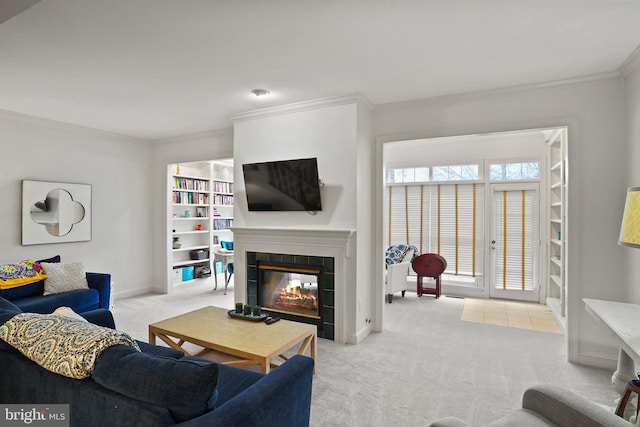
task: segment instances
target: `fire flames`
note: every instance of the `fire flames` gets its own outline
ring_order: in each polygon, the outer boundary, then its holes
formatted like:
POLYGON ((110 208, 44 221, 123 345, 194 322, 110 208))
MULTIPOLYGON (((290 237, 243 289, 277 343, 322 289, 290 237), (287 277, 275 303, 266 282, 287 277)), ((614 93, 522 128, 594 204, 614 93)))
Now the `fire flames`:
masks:
POLYGON ((296 284, 290 284, 281 289, 274 303, 277 305, 287 308, 302 308, 316 312, 318 309, 318 303, 317 298, 312 289, 305 289, 296 284))

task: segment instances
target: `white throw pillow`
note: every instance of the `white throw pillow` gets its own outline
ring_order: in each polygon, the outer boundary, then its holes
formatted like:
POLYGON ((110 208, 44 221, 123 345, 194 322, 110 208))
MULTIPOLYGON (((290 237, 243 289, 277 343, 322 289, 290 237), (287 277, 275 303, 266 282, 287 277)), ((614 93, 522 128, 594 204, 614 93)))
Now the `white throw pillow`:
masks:
POLYGON ((63 306, 58 308, 51 314, 68 317, 74 319, 85 321, 88 321, 80 315, 73 311, 70 307, 63 306))
POLYGON ((44 284, 44 295, 48 295, 89 288, 86 277, 83 261, 78 262, 64 263, 43 263, 41 264, 47 277, 44 284))

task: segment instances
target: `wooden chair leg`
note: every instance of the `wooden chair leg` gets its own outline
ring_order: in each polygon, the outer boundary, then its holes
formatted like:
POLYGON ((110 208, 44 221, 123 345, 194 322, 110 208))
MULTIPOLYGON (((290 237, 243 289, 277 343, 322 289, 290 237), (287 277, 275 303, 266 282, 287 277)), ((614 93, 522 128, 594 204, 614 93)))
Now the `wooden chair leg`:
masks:
POLYGON ((631 389, 627 386, 627 387, 624 394, 620 400, 616 409, 615 414, 618 416, 623 417, 624 411, 628 402, 631 393, 631 389))

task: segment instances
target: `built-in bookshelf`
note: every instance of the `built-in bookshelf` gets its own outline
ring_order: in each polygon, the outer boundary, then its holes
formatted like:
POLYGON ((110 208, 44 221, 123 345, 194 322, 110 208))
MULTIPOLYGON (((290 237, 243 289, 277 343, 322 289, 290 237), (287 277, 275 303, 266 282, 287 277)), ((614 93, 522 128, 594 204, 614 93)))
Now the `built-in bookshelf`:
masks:
POLYGON ((180 285, 201 278, 210 277, 212 265, 210 254, 211 226, 211 209, 210 205, 211 195, 210 167, 207 162, 170 166, 169 182, 170 198, 170 238, 168 242, 170 257, 170 278, 172 285, 180 285))
POLYGON ((233 226, 233 208, 234 204, 233 185, 233 166, 227 162, 213 162, 212 197, 212 242, 215 250, 222 240, 229 241, 233 241, 233 236, 229 228, 233 226))
POLYGON ((553 130, 547 137, 547 141, 549 148, 549 240, 547 294, 547 304, 558 321, 564 327, 566 316, 567 284, 566 256, 567 252, 566 213, 567 187, 566 177, 567 173, 567 133, 565 128, 553 130))
POLYGON ((233 224, 233 163, 224 161, 212 161, 168 165, 167 183, 168 193, 168 226, 167 251, 168 257, 167 274, 169 286, 178 286, 195 280, 208 278, 215 270, 214 258, 215 250, 219 248, 220 241, 224 240, 233 241, 233 236, 230 228, 233 224))

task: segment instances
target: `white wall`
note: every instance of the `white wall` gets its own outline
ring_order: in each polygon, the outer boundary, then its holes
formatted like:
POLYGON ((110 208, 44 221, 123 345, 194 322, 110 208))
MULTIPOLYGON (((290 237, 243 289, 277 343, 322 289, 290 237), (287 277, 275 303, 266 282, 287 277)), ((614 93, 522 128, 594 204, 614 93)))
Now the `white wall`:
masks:
POLYGON ((142 290, 151 286, 152 278, 149 266, 153 265, 151 242, 152 225, 149 219, 153 210, 150 167, 151 148, 146 143, 133 139, 11 113, 0 112, 0 149, 2 160, 0 187, 0 216, 3 224, 0 228, 0 263, 14 262, 24 259, 38 259, 60 254, 63 261, 84 261, 87 271, 111 273, 115 292, 142 290), (92 241, 21 246, 21 181, 24 179, 92 184, 92 241))
MULTIPOLYGON (((619 79, 536 89, 501 91, 431 99, 381 106, 374 109, 374 133, 377 137, 377 170, 382 174, 382 144, 387 141, 406 139, 474 134, 569 125, 569 228, 567 236, 571 248, 568 263, 570 279, 568 347, 570 360, 584 363, 611 367, 618 354, 613 339, 585 312, 582 298, 592 298, 624 301, 627 293, 623 273, 623 249, 616 245, 624 200, 623 189, 626 185, 627 153, 623 83, 619 79)), ((382 204, 378 203, 376 211, 378 218, 382 218, 382 204)), ((382 249, 383 243, 379 236, 377 244, 382 249)))
POLYGON ((348 229, 356 229, 357 188, 356 137, 357 112, 355 103, 264 117, 258 117, 251 120, 236 121, 234 128, 234 186, 235 192, 234 225, 239 226, 264 227, 296 227, 348 229), (248 163, 317 157, 319 174, 325 185, 322 191, 322 210, 315 216, 302 212, 248 212, 241 164, 248 163))
POLYGON ((150 217, 153 224, 152 240, 154 268, 152 269, 153 285, 149 290, 168 293, 173 288, 167 284, 171 281, 167 277, 167 246, 171 240, 168 230, 167 210, 169 206, 167 183, 167 166, 170 164, 233 158, 233 133, 231 129, 226 129, 207 133, 175 138, 155 142, 152 147, 151 168, 150 177, 151 181, 150 188, 153 195, 153 210, 150 217))
MULTIPOLYGON (((627 119, 628 145, 626 151, 627 155, 628 175, 625 184, 629 187, 635 187, 640 186, 640 169, 637 164, 640 164, 640 67, 637 63, 635 68, 627 77, 625 83, 625 91, 627 103, 627 119)), ((624 248, 623 250, 625 257, 625 281, 631 302, 640 303, 640 250, 633 248, 624 248)))
POLYGON ((379 289, 376 286, 373 264, 377 257, 377 248, 374 243, 374 237, 375 233, 373 193, 375 187, 374 148, 372 133, 371 109, 362 101, 358 108, 357 133, 357 176, 356 189, 357 199, 356 214, 357 228, 356 241, 357 253, 356 257, 357 297, 356 336, 359 341, 373 330, 376 313, 375 304, 379 289))
MULTIPOLYGON (((345 327, 348 342, 358 342, 373 329, 373 296, 376 289, 373 279, 373 203, 372 199, 373 177, 373 148, 371 132, 371 112, 365 100, 357 96, 313 101, 313 107, 304 104, 253 112, 237 118, 234 127, 234 186, 235 190, 234 225, 240 227, 295 229, 313 229, 356 230, 356 241, 355 258, 347 268, 351 275, 346 284, 345 327), (248 163, 291 159, 317 156, 320 177, 325 185, 322 191, 322 210, 315 215, 310 215, 305 212, 248 212, 241 164, 248 163)), ((239 271, 237 281, 243 277, 239 271)))
POLYGON ((502 159, 506 161, 522 158, 536 160, 546 157, 548 148, 541 131, 528 131, 526 132, 513 132, 483 135, 474 135, 458 137, 410 140, 384 144, 384 164, 386 168, 396 168, 421 166, 475 163, 486 159, 497 160, 502 159))

